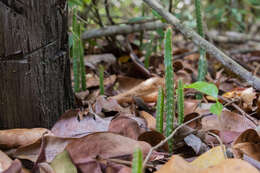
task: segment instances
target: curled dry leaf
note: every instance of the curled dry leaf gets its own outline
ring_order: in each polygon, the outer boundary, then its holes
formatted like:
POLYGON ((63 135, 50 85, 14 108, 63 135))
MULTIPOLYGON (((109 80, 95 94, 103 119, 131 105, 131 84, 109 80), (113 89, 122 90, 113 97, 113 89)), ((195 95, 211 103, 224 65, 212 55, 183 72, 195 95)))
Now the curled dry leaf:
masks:
POLYGON ((147 127, 152 130, 156 130, 156 119, 150 114, 144 111, 139 111, 140 118, 141 117, 145 119, 147 123, 147 127))
POLYGON ((47 129, 43 128, 35 128, 31 129, 16 129, 4 130, 0 130, 0 148, 4 149, 8 149, 15 148, 23 146, 34 143, 36 141, 45 133, 49 133, 51 132, 47 129))
POLYGON ((138 124, 137 121, 134 120, 129 117, 122 115, 118 115, 120 116, 117 116, 113 119, 112 119, 110 124, 109 125, 108 131, 116 133, 133 139, 137 140, 138 136, 143 132, 144 132, 144 129, 141 129, 138 124))
POLYGON ((37 162, 36 161, 41 154, 44 156, 44 159, 40 161, 44 162, 45 161, 49 163, 54 159, 56 155, 63 151, 67 144, 74 140, 73 138, 64 138, 48 135, 44 135, 42 138, 44 139, 38 139, 35 143, 16 149, 14 152, 10 153, 11 156, 15 158, 25 159, 29 160, 33 162, 37 162), (44 143, 42 146, 42 141, 44 141, 44 143))
POLYGON ((234 142, 232 146, 233 152, 235 157, 238 158, 243 158, 244 154, 245 154, 258 161, 260 161, 260 138, 258 133, 253 129, 249 129, 240 134, 240 135, 234 142))
POLYGON ((90 172, 101 173, 101 167, 104 168, 108 165, 104 162, 100 162, 100 160, 116 158, 116 159, 125 158, 131 159, 134 152, 136 148, 141 148, 144 158, 149 151, 151 147, 148 143, 142 141, 138 141, 116 134, 109 132, 101 132, 97 133, 94 133, 76 140, 69 144, 66 148, 67 152, 68 151, 73 162, 80 170, 82 172, 90 172))
POLYGON ((159 87, 164 85, 164 78, 154 77, 149 79, 148 79, 145 81, 123 93, 117 95, 112 97, 113 99, 117 100, 119 104, 126 102, 132 102, 133 95, 134 96, 140 97, 146 102, 155 102, 157 98, 157 94, 158 90, 159 87))
POLYGON ((173 156, 172 156, 170 160, 157 171, 155 172, 158 173, 207 173, 249 173, 247 172, 254 173, 258 173, 258 170, 251 165, 245 161, 238 159, 227 159, 213 166, 206 168, 201 168, 194 166, 186 161, 182 158, 179 156, 175 155, 173 156))
POLYGON ((91 114, 86 115, 81 117, 81 120, 78 119, 78 115, 79 115, 81 111, 79 110, 69 110, 64 113, 51 129, 54 135, 61 137, 81 137, 90 133, 103 131, 107 131, 111 118, 104 118, 104 119, 91 114))
POLYGON ((5 153, 0 150, 0 172, 1 172, 7 169, 12 163, 12 159, 8 157, 5 153))
POLYGON ((7 169, 2 172, 3 173, 23 173, 22 166, 21 162, 17 159, 15 159, 7 169))
MULTIPOLYGON (((147 131, 149 132, 145 132, 141 134, 138 138, 139 141, 144 141, 148 143, 152 146, 155 146, 163 140, 165 139, 165 136, 162 134, 156 131, 147 131)), ((161 147, 157 149, 160 151, 168 152, 169 151, 169 147, 167 142, 161 147)))
POLYGON ((112 98, 106 98, 103 96, 99 96, 98 98, 97 96, 96 102, 94 106, 95 107, 94 109, 96 114, 106 113, 113 112, 116 114, 117 113, 131 113, 126 109, 125 109, 118 104, 117 100, 116 100, 112 98))
POLYGON ((203 130, 214 130, 225 131, 242 132, 247 129, 254 128, 256 127, 256 125, 245 117, 233 112, 227 111, 229 110, 224 110, 220 116, 218 117, 217 115, 207 116, 202 119, 202 126, 203 130))
MULTIPOLYGON (((99 77, 94 75, 86 75, 86 79, 87 87, 88 88, 98 87, 99 85, 99 77)), ((117 76, 116 78, 116 75, 110 75, 110 76, 104 79, 104 86, 112 85, 116 80, 117 76)))
POLYGON ((225 146, 218 146, 209 150, 203 154, 201 155, 193 161, 190 164, 198 168, 204 169, 209 167, 217 165, 226 159, 225 158, 224 152, 226 152, 225 150, 225 146))

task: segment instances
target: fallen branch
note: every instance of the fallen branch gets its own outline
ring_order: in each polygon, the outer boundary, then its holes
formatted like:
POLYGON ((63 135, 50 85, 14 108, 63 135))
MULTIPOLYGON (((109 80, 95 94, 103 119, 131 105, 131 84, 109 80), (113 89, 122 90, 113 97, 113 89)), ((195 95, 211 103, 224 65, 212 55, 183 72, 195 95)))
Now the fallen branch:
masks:
POLYGON ((159 4, 157 0, 142 0, 145 2, 164 18, 169 23, 172 25, 184 35, 188 38, 192 40, 196 45, 206 50, 207 52, 213 56, 226 67, 228 68, 243 79, 245 80, 251 85, 258 90, 260 90, 260 78, 259 78, 255 76, 250 72, 245 69, 240 65, 229 57, 224 53, 216 47, 206 40, 198 35, 196 32, 189 28, 185 25, 181 23, 179 19, 178 19, 170 13, 159 4))
POLYGON ((226 32, 223 34, 217 31, 211 31, 207 34, 215 41, 225 43, 244 43, 249 41, 260 42, 260 37, 255 35, 251 35, 245 34, 234 32, 226 32))
POLYGON ((141 31, 155 30, 160 28, 164 28, 168 25, 159 21, 154 21, 156 22, 149 22, 141 24, 128 24, 121 26, 118 25, 114 26, 110 26, 98 29, 94 29, 89 31, 84 32, 82 35, 82 39, 86 40, 87 39, 96 38, 105 36, 109 36, 119 34, 128 34, 141 31))

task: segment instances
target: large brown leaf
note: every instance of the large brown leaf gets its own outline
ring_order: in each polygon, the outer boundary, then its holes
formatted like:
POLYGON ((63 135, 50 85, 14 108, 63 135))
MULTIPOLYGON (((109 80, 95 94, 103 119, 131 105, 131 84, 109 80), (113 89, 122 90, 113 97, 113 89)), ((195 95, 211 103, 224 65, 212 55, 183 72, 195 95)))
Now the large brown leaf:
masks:
POLYGON ((97 133, 94 133, 76 140, 69 144, 66 149, 69 153, 74 164, 83 172, 101 173, 101 168, 107 167, 106 163, 99 161, 105 159, 110 159, 115 158, 119 159, 126 158, 130 159, 133 153, 136 148, 140 148, 143 153, 144 158, 150 149, 151 146, 147 142, 138 141, 116 134, 108 132, 101 132, 97 133))
POLYGON ((5 149, 7 149, 19 147, 34 143, 36 141, 45 133, 49 132, 49 130, 44 128, 35 128, 31 129, 16 129, 4 130, 0 130, 0 148, 5 149))

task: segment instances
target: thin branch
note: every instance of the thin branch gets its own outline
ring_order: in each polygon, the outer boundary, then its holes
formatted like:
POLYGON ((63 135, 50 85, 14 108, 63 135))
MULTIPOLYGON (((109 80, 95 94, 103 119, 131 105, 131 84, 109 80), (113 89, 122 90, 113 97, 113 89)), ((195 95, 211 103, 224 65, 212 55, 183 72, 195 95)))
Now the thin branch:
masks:
POLYGON ((162 146, 170 139, 175 135, 178 130, 190 123, 205 116, 210 115, 208 114, 204 114, 200 115, 182 124, 176 128, 175 129, 168 137, 163 140, 158 144, 150 149, 143 163, 143 165, 146 165, 153 151, 161 147, 162 146))
POLYGON ((108 26, 103 28, 90 30, 83 33, 82 38, 83 39, 88 39, 101 37, 114 35, 119 34, 128 34, 141 31, 155 30, 161 28, 166 28, 167 24, 162 23, 158 21, 156 22, 150 22, 142 24, 136 24, 130 25, 130 24, 122 26, 108 26))
POLYGON ((112 18, 110 14, 108 0, 105 0, 104 4, 105 4, 106 17, 107 16, 109 22, 110 22, 111 25, 114 25, 115 23, 112 18))
POLYGON ((184 35, 188 38, 192 40, 196 45, 204 49, 210 54, 214 57, 226 67, 228 68, 243 79, 245 80, 251 85, 258 90, 260 90, 260 78, 259 78, 255 76, 250 72, 245 69, 240 65, 229 57, 224 53, 212 44, 200 36, 194 31, 185 25, 181 23, 179 19, 178 19, 162 7, 157 0, 142 0, 145 2, 151 7, 159 14, 169 23, 172 25, 184 35))

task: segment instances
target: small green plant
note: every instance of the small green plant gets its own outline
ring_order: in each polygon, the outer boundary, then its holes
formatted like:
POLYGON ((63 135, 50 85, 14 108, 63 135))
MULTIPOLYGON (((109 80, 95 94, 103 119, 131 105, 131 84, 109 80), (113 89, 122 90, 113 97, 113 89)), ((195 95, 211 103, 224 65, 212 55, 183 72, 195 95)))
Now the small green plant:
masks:
MULTIPOLYGON (((200 54, 198 66, 198 81, 204 81, 207 72, 207 68, 206 51, 204 49, 200 48, 200 54)), ((203 30, 203 26, 201 12, 201 4, 200 0, 195 0, 196 15, 197 27, 198 32, 201 37, 205 38, 205 35, 203 30)), ((197 99, 201 99, 203 95, 199 94, 195 96, 197 99)))
POLYGON ((103 65, 100 65, 99 68, 99 83, 100 91, 100 95, 104 95, 104 69, 103 65))
POLYGON ((183 123, 184 119, 184 91, 182 79, 179 79, 178 82, 177 96, 178 100, 177 102, 178 108, 178 123, 179 125, 183 123))
MULTIPOLYGON (((81 88, 84 92, 87 88, 86 87, 86 73, 84 61, 84 50, 83 43, 81 39, 79 39, 79 44, 78 42, 79 49, 80 59, 80 63, 81 79, 81 88)), ((79 26, 79 38, 81 38, 81 23, 79 26)))
MULTIPOLYGON (((165 92, 166 98, 166 108, 165 106, 166 112, 166 136, 168 136, 172 133, 173 129, 174 108, 174 84, 173 79, 174 77, 173 68, 172 45, 172 30, 169 26, 166 31, 165 33, 164 48, 164 57, 165 73, 166 93, 165 92)), ((169 145, 170 152, 174 151, 173 150, 172 146, 173 142, 172 139, 168 141, 169 145)))
POLYGON ((163 122, 164 106, 164 94, 163 89, 161 86, 158 91, 157 101, 156 112, 156 128, 158 132, 163 133, 163 122))
POLYGON ((72 51, 73 61, 73 67, 74 83, 74 90, 75 92, 79 92, 80 90, 80 67, 79 58, 78 45, 77 47, 78 41, 78 25, 76 15, 76 9, 74 9, 73 12, 73 21, 72 25, 73 39, 72 51))
POLYGON ((220 116, 223 109, 223 105, 218 101, 218 88, 213 84, 202 81, 199 81, 189 85, 185 85, 184 88, 192 88, 202 93, 206 94, 215 98, 216 102, 216 103, 211 106, 210 109, 211 113, 215 114, 219 116, 220 116))
POLYGON ((81 39, 81 25, 77 20, 77 12, 75 8, 73 10, 73 18, 72 31, 73 35, 72 40, 72 49, 73 65, 74 83, 74 90, 75 92, 79 92, 81 90, 85 91, 86 89, 86 74, 84 62, 84 50, 83 43, 81 39))
POLYGON ((142 160, 143 160, 142 156, 142 152, 140 148, 139 148, 137 149, 136 149, 133 155, 132 169, 132 173, 142 173, 142 160))

